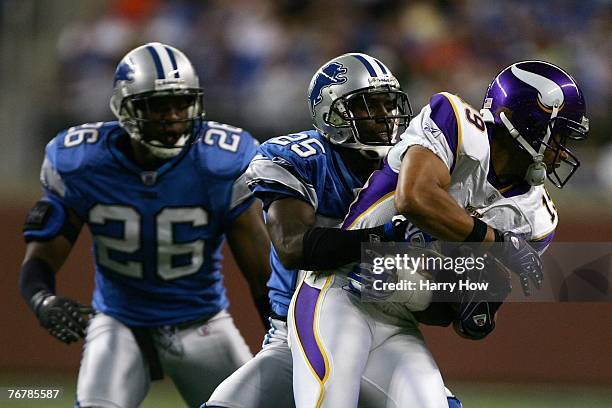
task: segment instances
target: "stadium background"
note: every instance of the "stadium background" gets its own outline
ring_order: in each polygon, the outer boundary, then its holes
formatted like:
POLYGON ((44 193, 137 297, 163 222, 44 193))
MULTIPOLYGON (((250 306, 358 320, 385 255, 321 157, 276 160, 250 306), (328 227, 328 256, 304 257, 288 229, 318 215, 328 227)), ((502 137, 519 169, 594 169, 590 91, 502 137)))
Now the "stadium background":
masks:
MULTIPOLYGON (((60 345, 41 329, 18 295, 17 276, 24 249, 20 231, 25 214, 40 193, 38 174, 45 144, 59 129, 86 122, 113 119, 108 106, 115 64, 126 51, 147 41, 163 41, 184 50, 200 72, 208 118, 245 127, 261 140, 310 127, 305 95, 311 75, 324 61, 346 51, 363 51, 381 58, 391 67, 409 94, 414 110, 426 104, 430 94, 443 90, 454 92, 479 107, 486 85, 502 67, 517 59, 544 59, 564 67, 575 76, 585 92, 591 125, 590 140, 577 150, 583 166, 563 192, 550 188, 561 218, 557 241, 610 241, 612 237, 612 149, 610 110, 612 6, 609 0, 534 2, 526 1, 418 1, 346 0, 342 1, 254 0, 178 1, 132 0, 119 1, 1 0, 0 5, 0 147, 1 200, 0 211, 0 247, 3 271, 0 277, 1 330, 0 335, 0 386, 64 385, 66 394, 57 406, 71 405, 81 347, 60 345)), ((468 407, 542 406, 549 407, 612 406, 612 305, 608 303, 525 303, 504 305, 496 332, 481 343, 459 339, 450 329, 424 329, 427 340, 445 378, 468 407)), ((228 254, 225 272, 234 318, 255 353, 264 334, 239 273, 228 254)), ((93 280, 88 234, 83 234, 58 280, 59 292, 89 303, 93 280)), ((177 406, 179 399, 167 382, 156 384, 144 407, 177 406)), ((31 402, 16 406, 56 406, 31 402)))

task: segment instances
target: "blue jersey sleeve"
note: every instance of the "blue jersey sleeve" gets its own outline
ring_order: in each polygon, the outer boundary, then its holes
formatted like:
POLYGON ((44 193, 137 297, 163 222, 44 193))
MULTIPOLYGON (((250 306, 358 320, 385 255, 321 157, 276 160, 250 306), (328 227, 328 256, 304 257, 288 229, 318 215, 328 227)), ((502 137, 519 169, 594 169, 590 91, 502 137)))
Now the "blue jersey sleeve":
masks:
POLYGON ((59 147, 63 132, 60 132, 60 134, 50 141, 45 148, 45 154, 40 174, 40 179, 43 189, 47 195, 54 195, 58 200, 63 201, 66 194, 66 184, 60 167, 64 167, 61 162, 60 155, 61 146, 59 147))
POLYGON ((23 234, 26 242, 35 241, 44 241, 52 239, 59 235, 63 227, 67 217, 66 210, 59 198, 53 194, 48 194, 39 200, 34 208, 30 211, 24 227, 23 234), (28 221, 32 216, 38 219, 35 225, 29 225, 28 221))
POLYGON ((73 209, 80 215, 82 200, 81 194, 72 181, 78 178, 80 174, 87 172, 87 168, 96 162, 100 147, 106 134, 118 128, 118 122, 96 122, 72 127, 59 132, 56 137, 47 144, 45 151, 45 156, 41 170, 40 179, 46 195, 53 196, 64 205, 73 209))
POLYGON ((254 197, 247 186, 245 172, 256 152, 259 143, 246 131, 238 127, 211 121, 203 123, 201 138, 197 148, 201 150, 201 154, 204 158, 203 167, 206 172, 210 173, 213 178, 224 180, 223 185, 230 189, 229 195, 219 191, 219 195, 227 198, 225 204, 226 211, 225 222, 230 223, 239 216, 252 204, 254 197))
POLYGON ((38 208, 45 209, 45 218, 38 228, 24 228, 24 237, 28 240, 43 240, 52 239, 60 233, 67 217, 67 207, 72 209, 81 217, 82 196, 78 188, 74 186, 73 179, 86 170, 87 164, 91 162, 96 155, 94 145, 98 144, 104 134, 118 126, 117 122, 98 122, 71 127, 60 132, 48 143, 45 149, 45 155, 41 169, 40 178, 44 193, 38 208))
POLYGON ((278 137, 268 140, 260 146, 247 171, 248 184, 255 196, 262 200, 266 209, 272 202, 280 197, 292 197, 300 199, 310 204, 316 209, 318 205, 318 199, 317 194, 324 181, 326 167, 325 163, 326 146, 320 135, 315 130, 301 133, 278 137))

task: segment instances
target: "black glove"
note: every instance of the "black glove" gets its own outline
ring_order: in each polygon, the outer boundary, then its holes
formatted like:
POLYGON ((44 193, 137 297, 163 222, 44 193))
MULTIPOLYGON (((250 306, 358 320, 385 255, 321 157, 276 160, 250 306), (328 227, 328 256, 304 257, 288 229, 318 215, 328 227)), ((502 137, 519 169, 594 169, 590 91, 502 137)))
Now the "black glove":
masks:
POLYGON ((485 337, 493 331, 495 327, 495 314, 499 308, 504 303, 500 302, 493 302, 482 301, 478 302, 472 302, 465 305, 459 317, 453 322, 453 326, 456 332, 462 337, 474 340, 479 340, 485 337))
MULTIPOLYGON (((452 299, 450 307, 457 313, 452 326, 460 336, 475 340, 483 339, 495 329, 495 314, 512 289, 510 273, 506 267, 492 257, 482 253, 481 249, 472 245, 467 245, 459 243, 447 243, 444 247, 445 253, 457 258, 472 259, 482 258, 484 262, 484 269, 476 268, 467 270, 457 279, 466 280, 477 284, 481 283, 486 284, 486 290, 457 289, 450 295, 452 299)), ((453 272, 437 273, 438 279, 452 279, 453 272)))
POLYGON ((85 332, 87 325, 87 320, 82 316, 94 312, 92 308, 84 306, 73 300, 57 296, 51 293, 44 291, 40 291, 34 295, 31 301, 31 305, 41 325, 52 335, 61 341, 67 344, 77 341, 85 336, 85 332))
POLYGON ((501 263, 512 272, 518 275, 525 295, 529 297, 531 293, 530 289, 529 280, 532 280, 538 290, 541 287, 543 279, 543 267, 542 262, 538 253, 523 237, 512 232, 503 232, 495 231, 497 244, 496 242, 490 252, 501 263))

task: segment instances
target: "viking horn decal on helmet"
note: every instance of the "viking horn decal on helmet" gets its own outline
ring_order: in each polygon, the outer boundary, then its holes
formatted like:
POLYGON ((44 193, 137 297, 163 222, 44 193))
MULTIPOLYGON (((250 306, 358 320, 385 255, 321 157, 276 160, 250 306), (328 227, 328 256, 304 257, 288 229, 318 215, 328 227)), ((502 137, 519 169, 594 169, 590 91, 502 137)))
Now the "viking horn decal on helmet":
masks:
POLYGON ((500 126, 516 141, 518 147, 532 156, 532 163, 523 178, 532 185, 540 185, 546 176, 557 187, 562 188, 581 165, 578 157, 569 149, 571 141, 586 139, 589 131, 584 96, 579 86, 572 76, 556 65, 543 61, 530 60, 513 63, 498 73, 488 87, 484 99, 482 112, 485 121, 500 126), (544 161, 547 151, 549 157, 544 161))
POLYGON ((560 86, 553 81, 543 76, 521 69, 516 64, 511 67, 511 72, 520 80, 535 88, 538 92, 538 99, 544 108, 552 109, 556 105, 560 108, 564 101, 564 95, 560 86))

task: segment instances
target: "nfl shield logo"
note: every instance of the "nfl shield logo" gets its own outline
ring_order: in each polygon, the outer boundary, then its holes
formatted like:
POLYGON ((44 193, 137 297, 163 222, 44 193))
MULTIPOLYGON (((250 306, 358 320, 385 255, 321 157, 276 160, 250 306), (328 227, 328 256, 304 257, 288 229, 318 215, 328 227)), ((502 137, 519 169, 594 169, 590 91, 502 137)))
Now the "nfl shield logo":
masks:
POLYGON ((157 173, 154 171, 147 171, 141 173, 141 179, 143 183, 147 186, 151 186, 155 184, 156 182, 157 173))

